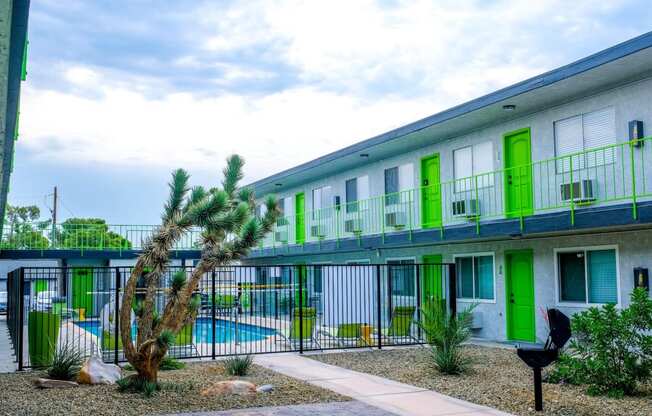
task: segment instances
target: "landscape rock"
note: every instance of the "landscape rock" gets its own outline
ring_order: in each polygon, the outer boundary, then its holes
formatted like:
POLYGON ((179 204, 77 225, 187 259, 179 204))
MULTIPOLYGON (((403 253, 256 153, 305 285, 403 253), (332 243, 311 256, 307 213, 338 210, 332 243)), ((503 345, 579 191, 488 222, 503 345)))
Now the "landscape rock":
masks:
POLYGON ((218 382, 200 391, 202 396, 214 396, 237 395, 241 396, 254 394, 257 392, 256 385, 248 381, 236 380, 232 380, 228 381, 224 381, 218 382))
POLYGON ((98 356, 90 356, 82 367, 78 376, 78 382, 82 384, 90 384, 94 385, 99 384, 115 384, 122 376, 121 370, 119 366, 112 364, 105 364, 98 356))
POLYGON ((39 388, 46 389, 55 389, 72 388, 80 386, 77 382, 72 381, 58 380, 43 378, 39 378, 34 380, 34 385, 39 388))
POLYGON ((274 386, 270 384, 264 384, 266 385, 262 385, 256 388, 256 391, 260 393, 268 393, 273 391, 274 390, 274 386))

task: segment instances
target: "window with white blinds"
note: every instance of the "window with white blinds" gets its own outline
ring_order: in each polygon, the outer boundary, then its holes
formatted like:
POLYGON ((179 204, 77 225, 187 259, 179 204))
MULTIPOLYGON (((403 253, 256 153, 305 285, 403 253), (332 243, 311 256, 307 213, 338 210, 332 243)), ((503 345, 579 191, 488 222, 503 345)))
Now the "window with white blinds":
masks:
POLYGON ((331 206, 330 199, 331 201, 331 186, 326 186, 318 188, 312 190, 312 203, 313 213, 312 217, 316 220, 322 218, 326 218, 330 217, 331 210, 327 209, 331 206))
POLYGON ((486 175, 482 174, 493 172, 493 143, 488 141, 454 150, 453 154, 454 168, 454 176, 456 180, 455 189, 458 192, 463 192, 472 189, 475 185, 475 180, 472 176, 482 175, 478 179, 478 187, 494 186, 494 179, 492 174, 486 175))
POLYGON ((599 149, 616 143, 615 110, 612 106, 607 108, 557 121, 554 123, 555 145, 555 155, 560 158, 557 162, 557 173, 569 172, 572 163, 573 169, 581 169, 614 163, 616 148, 599 149), (584 152, 582 155, 574 153, 584 152))

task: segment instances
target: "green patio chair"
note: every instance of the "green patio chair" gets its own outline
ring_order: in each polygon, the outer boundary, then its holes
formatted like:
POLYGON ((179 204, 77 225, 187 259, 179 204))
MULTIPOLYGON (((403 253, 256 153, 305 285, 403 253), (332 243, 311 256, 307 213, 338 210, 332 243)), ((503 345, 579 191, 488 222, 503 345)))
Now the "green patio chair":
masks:
POLYGON ((318 333, 319 335, 327 337, 333 340, 342 348, 360 346, 360 345, 369 346, 369 344, 362 338, 361 327, 364 324, 358 323, 343 323, 345 324, 340 324, 335 328, 323 327, 318 333))
POLYGON ((279 334, 282 339, 296 349, 303 340, 303 342, 303 346, 309 348, 316 344, 319 349, 321 349, 321 347, 315 336, 316 328, 316 321, 317 317, 316 308, 312 307, 294 308, 292 319, 289 328, 283 328, 279 334), (301 341, 301 335, 303 335, 303 339, 301 341))
POLYGON ((392 311, 392 315, 390 319, 390 323, 388 327, 382 329, 382 334, 384 338, 394 344, 403 342, 395 342, 398 341, 403 341, 407 339, 417 342, 420 341, 412 335, 411 329, 414 322, 414 315, 417 307, 412 306, 395 306, 392 311))

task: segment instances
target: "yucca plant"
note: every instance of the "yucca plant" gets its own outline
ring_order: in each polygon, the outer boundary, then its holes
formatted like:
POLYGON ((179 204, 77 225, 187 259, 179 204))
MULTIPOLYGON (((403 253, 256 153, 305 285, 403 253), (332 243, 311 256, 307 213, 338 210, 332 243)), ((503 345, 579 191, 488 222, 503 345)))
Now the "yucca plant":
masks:
MULTIPOLYGON (((270 232, 279 215, 278 204, 274 197, 266 198, 266 213, 262 219, 254 217, 255 197, 252 190, 237 186, 243 177, 244 160, 238 154, 228 157, 221 186, 207 190, 202 187, 189 188, 189 174, 181 169, 174 172, 169 186, 170 194, 163 211, 161 227, 144 243, 143 249, 125 285, 120 312, 120 330, 125 356, 137 373, 136 378, 156 384, 160 365, 176 336, 184 326, 194 321, 202 300, 195 295, 201 277, 207 272, 218 266, 227 265, 242 258, 270 232), (155 310, 155 302, 161 277, 168 267, 171 251, 180 238, 194 226, 203 229, 200 248, 202 252, 200 261, 188 276, 185 271, 174 275, 167 302, 160 313, 155 310), (142 276, 146 282, 145 294, 137 309, 137 335, 135 344, 131 338, 130 317, 137 284, 142 276)), ((133 385, 146 387, 146 383, 136 383, 133 385)))
POLYGON ((74 380, 79 373, 83 362, 83 356, 78 348, 66 341, 54 350, 53 358, 51 363, 47 370, 49 378, 57 380, 74 380))
POLYGON ((443 303, 430 300, 421 310, 421 321, 417 323, 425 333, 427 342, 431 347, 431 351, 434 363, 438 370, 444 374, 455 375, 464 373, 471 363, 470 358, 463 353, 462 344, 471 338, 472 312, 476 305, 472 306, 464 311, 457 314, 457 316, 450 314, 443 303))
POLYGON ((249 355, 243 356, 236 356, 230 357, 225 360, 225 370, 228 375, 237 376, 245 376, 248 374, 253 363, 253 356, 249 355))

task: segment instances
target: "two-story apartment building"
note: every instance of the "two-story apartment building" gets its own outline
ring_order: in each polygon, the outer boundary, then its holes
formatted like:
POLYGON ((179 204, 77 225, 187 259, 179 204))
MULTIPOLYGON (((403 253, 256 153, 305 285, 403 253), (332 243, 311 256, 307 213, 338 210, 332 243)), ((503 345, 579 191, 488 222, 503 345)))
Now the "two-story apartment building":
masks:
MULTIPOLYGON (((284 215, 261 247, 250 255, 246 264, 331 264, 362 263, 395 265, 434 262, 456 263, 457 305, 477 303, 475 335, 486 339, 533 341, 544 338, 548 331, 540 308, 557 307, 570 314, 593 305, 612 303, 625 306, 635 282, 635 268, 652 268, 652 140, 645 139, 644 130, 652 129, 652 32, 580 60, 252 183, 257 195, 278 194, 284 215)), ((390 267, 383 279, 391 279, 392 295, 415 296, 414 269, 390 267)), ((321 273, 314 271, 307 281, 311 290, 324 297, 321 273)), ((447 292, 445 279, 438 280, 442 296, 447 292)))

